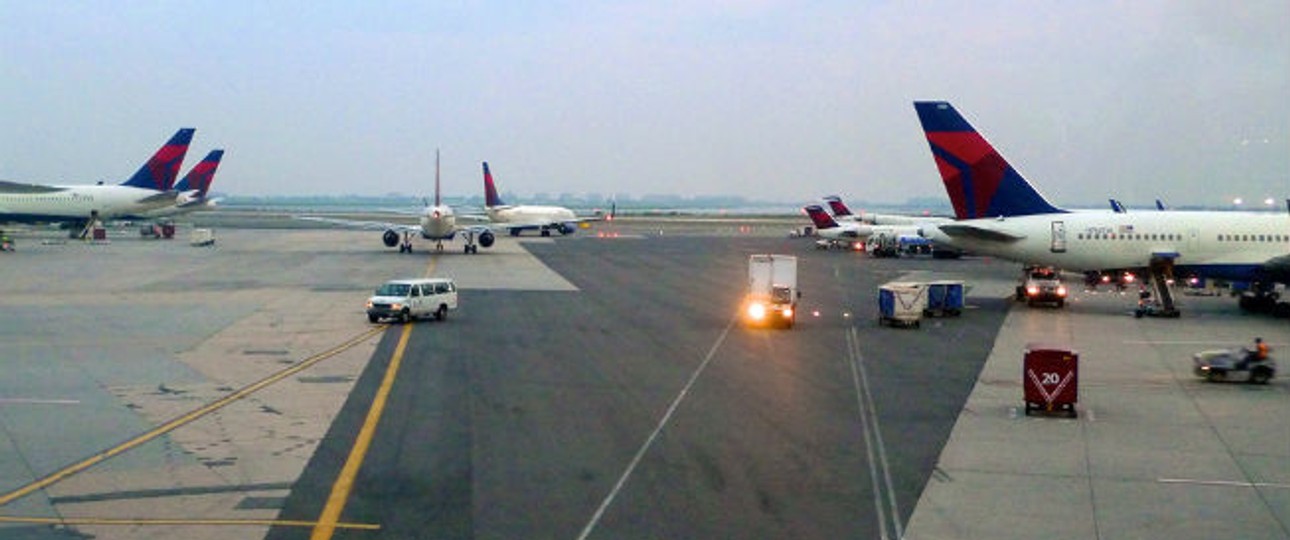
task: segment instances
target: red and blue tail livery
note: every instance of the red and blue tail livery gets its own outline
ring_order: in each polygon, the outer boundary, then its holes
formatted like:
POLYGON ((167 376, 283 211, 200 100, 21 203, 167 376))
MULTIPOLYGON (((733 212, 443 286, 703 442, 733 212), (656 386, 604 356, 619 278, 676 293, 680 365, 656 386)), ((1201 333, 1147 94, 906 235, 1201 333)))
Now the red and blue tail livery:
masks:
POLYGON ((487 162, 482 162, 483 170, 485 194, 486 199, 485 204, 486 207, 501 207, 506 204, 501 200, 495 187, 493 177, 491 173, 487 162))
POLYGON ((200 199, 205 197, 210 187, 224 151, 220 148, 212 151, 200 162, 189 171, 179 182, 174 185, 174 189, 181 192, 196 190, 196 198, 200 199))
POLYGON ((833 213, 838 218, 851 219, 854 215, 849 208, 843 202, 839 196, 835 195, 824 197, 824 199, 829 206, 833 213))
POLYGON ((958 219, 1018 216, 1065 212, 1050 203, 1040 194, 947 102, 914 102, 915 107, 938 168, 958 219))
POLYGON ((828 214, 821 205, 808 205, 802 208, 817 229, 829 229, 836 228, 840 226, 833 217, 828 214))
POLYGON ((121 185, 162 191, 168 191, 172 189, 178 176, 180 168, 196 129, 190 128, 182 128, 175 133, 135 174, 121 185))

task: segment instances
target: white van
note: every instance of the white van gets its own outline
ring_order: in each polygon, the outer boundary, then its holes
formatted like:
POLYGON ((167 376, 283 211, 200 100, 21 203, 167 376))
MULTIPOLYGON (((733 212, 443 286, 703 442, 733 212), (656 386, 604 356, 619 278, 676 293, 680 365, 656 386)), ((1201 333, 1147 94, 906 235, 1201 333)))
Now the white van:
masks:
POLYGON ((377 289, 374 296, 367 301, 366 310, 369 321, 375 323, 384 318, 393 318, 405 322, 433 315, 436 320, 445 320, 449 311, 457 309, 458 305, 457 289, 453 280, 445 278, 427 278, 425 279, 403 279, 389 281, 377 289))

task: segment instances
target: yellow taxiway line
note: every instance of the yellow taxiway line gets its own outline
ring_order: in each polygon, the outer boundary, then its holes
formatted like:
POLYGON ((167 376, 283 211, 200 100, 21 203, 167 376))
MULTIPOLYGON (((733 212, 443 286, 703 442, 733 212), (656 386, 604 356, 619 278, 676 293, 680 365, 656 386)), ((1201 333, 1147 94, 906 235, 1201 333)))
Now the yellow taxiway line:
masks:
MULTIPOLYGON (((311 535, 311 540, 330 540, 339 524, 340 516, 354 487, 354 481, 369 449, 381 416, 401 364, 413 327, 411 323, 404 323, 400 339, 394 351, 382 381, 354 444, 339 475, 335 481, 321 515, 311 535)), ((430 277, 437 268, 438 257, 433 255, 422 277, 430 277)))
POLYGON ((314 365, 346 350, 386 330, 387 326, 380 326, 369 330, 329 350, 314 356, 268 377, 236 391, 212 403, 171 420, 123 443, 59 470, 0 497, 0 508, 12 502, 90 468, 98 464, 185 425, 314 365))
POLYGON ((377 392, 356 440, 339 475, 334 483, 323 512, 311 536, 311 540, 329 540, 338 524, 341 513, 353 488, 355 479, 369 448, 404 355, 413 327, 411 323, 404 323, 402 334, 385 373, 382 383, 377 392))
MULTIPOLYGON (((139 518, 56 518, 0 516, 0 523, 23 524, 44 524, 64 526, 91 525, 161 526, 270 526, 293 527, 314 527, 318 523, 311 521, 260 519, 223 519, 139 518)), ((337 528, 360 530, 380 530, 380 524, 348 523, 337 523, 332 525, 337 528)))

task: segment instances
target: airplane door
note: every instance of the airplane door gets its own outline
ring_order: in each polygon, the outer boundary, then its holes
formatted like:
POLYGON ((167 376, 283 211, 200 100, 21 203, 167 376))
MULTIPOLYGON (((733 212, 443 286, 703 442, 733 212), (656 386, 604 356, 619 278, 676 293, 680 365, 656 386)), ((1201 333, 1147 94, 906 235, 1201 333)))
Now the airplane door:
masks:
POLYGON ((1064 221, 1053 221, 1051 225, 1051 237, 1050 250, 1055 253, 1062 253, 1066 252, 1067 243, 1066 242, 1066 230, 1064 221))

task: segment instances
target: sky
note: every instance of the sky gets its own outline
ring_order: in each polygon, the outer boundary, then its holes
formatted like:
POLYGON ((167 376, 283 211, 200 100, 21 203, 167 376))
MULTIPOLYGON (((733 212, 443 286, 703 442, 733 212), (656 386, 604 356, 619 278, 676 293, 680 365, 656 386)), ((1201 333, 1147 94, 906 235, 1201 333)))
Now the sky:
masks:
POLYGON ((1143 206, 1159 198, 1175 205, 1290 198, 1290 2, 1134 1, 785 1, 769 0, 549 2, 311 2, 295 1, 85 2, 0 0, 0 179, 38 183, 122 182, 179 127, 198 129, 183 168, 187 170, 212 148, 227 150, 212 189, 231 195, 432 195, 436 148, 440 151, 444 195, 469 197, 482 192, 481 161, 488 161, 501 191, 514 194, 732 195, 796 205, 833 193, 858 202, 887 203, 946 195, 911 103, 916 100, 949 100, 1036 187, 1058 205, 1103 204, 1108 197, 1143 206))

